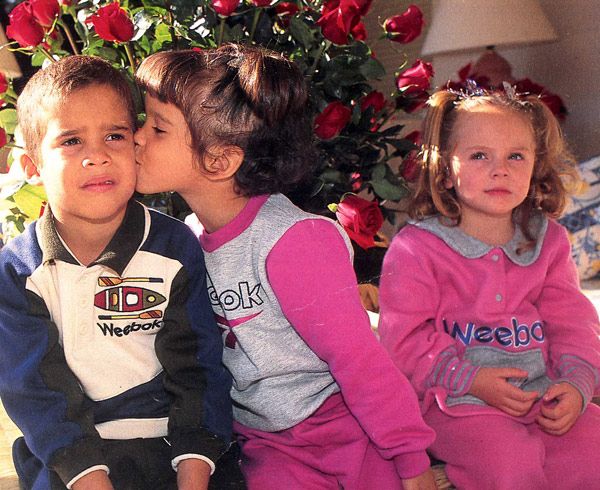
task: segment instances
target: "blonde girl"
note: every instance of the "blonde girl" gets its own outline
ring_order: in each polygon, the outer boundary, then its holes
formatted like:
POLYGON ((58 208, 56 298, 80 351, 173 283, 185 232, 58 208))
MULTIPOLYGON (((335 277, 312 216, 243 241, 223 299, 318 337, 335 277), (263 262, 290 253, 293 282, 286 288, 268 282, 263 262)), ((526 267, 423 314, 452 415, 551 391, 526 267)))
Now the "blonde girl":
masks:
POLYGON ((446 89, 432 95, 424 124, 423 168, 410 209, 412 221, 397 234, 385 258, 380 286, 381 301, 380 340, 417 390, 425 420, 438 433, 430 453, 446 462, 447 477, 460 489, 543 489, 598 488, 597 466, 600 461, 600 408, 589 403, 597 391, 600 348, 597 311, 580 291, 566 231, 555 220, 566 205, 568 184, 576 177, 572 158, 567 151, 556 119, 537 97, 517 95, 510 88, 505 92, 457 93, 446 89))

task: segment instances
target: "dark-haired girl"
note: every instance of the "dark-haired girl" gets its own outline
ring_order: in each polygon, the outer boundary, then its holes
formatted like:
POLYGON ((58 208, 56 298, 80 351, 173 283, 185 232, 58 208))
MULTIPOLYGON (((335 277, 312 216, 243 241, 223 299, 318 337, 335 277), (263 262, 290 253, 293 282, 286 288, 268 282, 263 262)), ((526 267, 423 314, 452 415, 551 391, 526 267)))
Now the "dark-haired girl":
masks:
POLYGON ((278 54, 256 48, 228 45, 212 51, 163 52, 148 57, 138 69, 137 80, 146 91, 147 122, 137 134, 138 190, 145 193, 176 190, 194 211, 207 264, 209 292, 225 346, 224 362, 234 377, 232 392, 237 436, 243 450, 242 469, 250 489, 352 489, 435 488, 425 449, 433 441, 433 433, 422 421, 414 392, 372 334, 368 318, 361 305, 352 266, 350 244, 344 232, 330 220, 301 211, 283 195, 311 172, 314 159, 311 118, 303 76, 295 65, 278 54))

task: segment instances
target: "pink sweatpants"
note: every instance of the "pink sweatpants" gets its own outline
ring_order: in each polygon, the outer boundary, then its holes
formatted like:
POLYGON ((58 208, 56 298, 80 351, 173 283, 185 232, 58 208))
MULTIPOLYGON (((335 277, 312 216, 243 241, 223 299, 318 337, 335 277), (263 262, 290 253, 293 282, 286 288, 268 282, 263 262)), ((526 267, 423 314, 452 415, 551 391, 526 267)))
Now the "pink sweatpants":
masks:
POLYGON ((365 433, 351 414, 340 395, 336 394, 330 397, 311 417, 291 428, 280 432, 270 433, 252 429, 236 423, 234 428, 242 449, 242 470, 249 490, 320 490, 345 488, 354 490, 401 489, 402 485, 393 462, 382 458, 377 452, 365 433))
POLYGON ((441 412, 437 406, 431 407, 424 417, 427 424, 437 432, 437 438, 430 448, 431 454, 446 463, 446 473, 451 482, 460 490, 582 490, 600 490, 600 407, 590 404, 571 429, 563 436, 553 436, 542 431, 536 423, 524 424, 506 417, 491 415, 479 415, 463 417, 451 417, 441 412))

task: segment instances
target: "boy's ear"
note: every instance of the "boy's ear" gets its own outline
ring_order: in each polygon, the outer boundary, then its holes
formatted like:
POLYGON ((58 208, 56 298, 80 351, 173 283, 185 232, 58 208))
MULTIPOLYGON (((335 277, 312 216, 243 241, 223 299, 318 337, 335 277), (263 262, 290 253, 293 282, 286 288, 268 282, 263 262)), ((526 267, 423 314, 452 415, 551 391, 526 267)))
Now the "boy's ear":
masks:
POLYGON ((42 181, 37 164, 33 160, 27 153, 23 152, 18 155, 19 163, 25 174, 26 180, 30 185, 42 185, 42 181))
POLYGON ((204 174, 210 180, 217 181, 230 179, 235 174, 242 164, 244 157, 244 152, 240 147, 231 145, 225 146, 214 146, 209 148, 202 158, 202 166, 205 171, 204 174))

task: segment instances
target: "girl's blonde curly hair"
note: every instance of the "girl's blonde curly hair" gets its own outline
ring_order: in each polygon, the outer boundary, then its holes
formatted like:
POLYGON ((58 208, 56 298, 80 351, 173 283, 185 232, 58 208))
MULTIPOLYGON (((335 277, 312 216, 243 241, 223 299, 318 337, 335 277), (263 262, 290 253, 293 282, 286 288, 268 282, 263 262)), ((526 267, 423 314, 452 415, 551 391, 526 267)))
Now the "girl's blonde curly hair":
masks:
POLYGON ((535 140, 535 159, 529 195, 512 213, 527 240, 533 240, 528 224, 533 210, 539 210, 551 218, 559 218, 567 204, 568 195, 574 191, 579 181, 574 158, 566 146, 559 123, 545 104, 536 96, 515 94, 510 92, 487 92, 481 90, 472 95, 449 90, 441 90, 432 95, 428 102, 428 109, 423 125, 420 159, 422 167, 415 191, 408 209, 411 219, 421 220, 429 216, 439 214, 447 218, 448 222, 458 226, 461 218, 461 206, 453 189, 447 189, 445 183, 449 175, 448 155, 451 151, 452 134, 458 115, 462 112, 468 112, 486 106, 505 109, 525 116, 532 126, 535 140))

